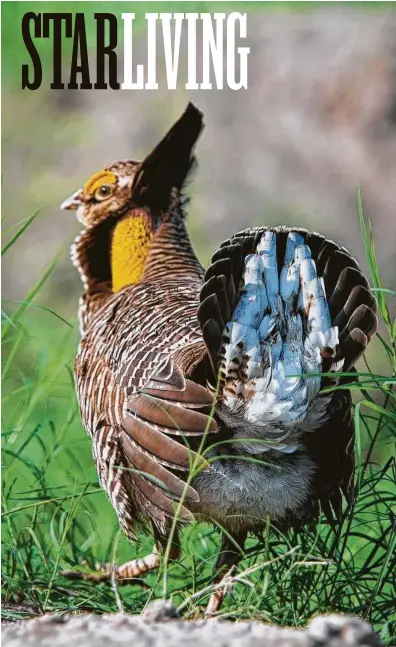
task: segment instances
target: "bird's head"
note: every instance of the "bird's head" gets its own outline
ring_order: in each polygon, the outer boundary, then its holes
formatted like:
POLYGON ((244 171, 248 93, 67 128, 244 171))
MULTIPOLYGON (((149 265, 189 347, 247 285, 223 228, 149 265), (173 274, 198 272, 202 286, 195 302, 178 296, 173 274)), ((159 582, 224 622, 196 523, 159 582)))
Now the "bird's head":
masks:
POLYGON ((201 112, 190 103, 180 118, 151 152, 140 162, 126 160, 114 163, 91 176, 84 185, 61 204, 61 209, 74 210, 85 231, 77 238, 73 248, 73 259, 87 285, 90 280, 103 285, 112 282, 113 292, 141 280, 145 271, 155 235, 168 230, 170 221, 179 220, 179 229, 169 227, 175 237, 177 232, 180 240, 180 226, 185 214, 183 189, 186 179, 194 164, 193 148, 203 126, 201 112))
POLYGON ((182 115, 155 148, 140 162, 126 160, 112 164, 90 177, 81 189, 75 192, 61 204, 61 209, 75 210, 78 218, 86 228, 90 229, 112 216, 121 216, 134 207, 142 207, 148 209, 150 213, 159 215, 167 212, 174 201, 174 195, 180 196, 187 177, 194 164, 193 149, 203 127, 202 113, 190 103, 182 115))
POLYGON ((63 201, 60 208, 67 210, 75 210, 78 219, 87 229, 99 224, 109 217, 121 215, 131 207, 132 188, 136 172, 141 163, 127 160, 115 163, 107 166, 90 177, 81 188, 63 201))

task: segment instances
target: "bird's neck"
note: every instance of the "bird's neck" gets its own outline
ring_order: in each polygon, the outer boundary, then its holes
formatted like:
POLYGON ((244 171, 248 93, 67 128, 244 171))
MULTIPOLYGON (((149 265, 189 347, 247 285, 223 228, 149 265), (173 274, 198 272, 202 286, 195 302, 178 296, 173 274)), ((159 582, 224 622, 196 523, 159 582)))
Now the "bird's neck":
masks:
POLYGON ((105 302, 112 293, 112 284, 110 258, 108 251, 112 227, 114 224, 108 219, 95 227, 84 230, 77 236, 71 249, 71 257, 80 274, 84 287, 84 293, 80 301, 79 314, 81 332, 83 332, 92 316, 105 302))
POLYGON ((143 280, 151 282, 174 278, 188 278, 193 281, 202 282, 204 274, 203 268, 196 256, 192 247, 187 231, 184 220, 177 214, 173 213, 163 218, 153 237, 149 247, 143 280))
POLYGON ((134 210, 133 215, 128 214, 116 223, 112 234, 110 255, 111 261, 112 291, 117 292, 125 286, 137 283, 141 280, 144 274, 148 255, 154 236, 154 223, 147 211, 143 210, 134 210))
POLYGON ((146 210, 134 210, 133 215, 128 215, 117 223, 112 234, 111 255, 112 291, 116 292, 126 286, 135 284, 143 280, 148 282, 161 281, 167 278, 187 277, 201 281, 203 277, 203 269, 194 252, 183 220, 178 213, 165 214, 157 223, 146 210))
POLYGON ((135 284, 143 280, 150 282, 161 281, 167 278, 190 278, 194 281, 202 282, 204 271, 193 251, 183 219, 177 214, 166 215, 158 223, 154 222, 150 214, 145 210, 135 209, 114 224, 114 220, 110 218, 90 229, 85 230, 76 239, 72 249, 72 259, 79 271, 84 285, 84 303, 85 321, 114 293, 129 285, 135 284))

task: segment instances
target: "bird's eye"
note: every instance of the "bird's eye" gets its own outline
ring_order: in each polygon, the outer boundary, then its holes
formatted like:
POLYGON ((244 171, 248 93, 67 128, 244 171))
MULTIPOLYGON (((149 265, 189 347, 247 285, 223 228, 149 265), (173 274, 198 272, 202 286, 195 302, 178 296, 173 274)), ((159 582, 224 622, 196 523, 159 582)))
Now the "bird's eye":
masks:
POLYGON ((94 197, 98 200, 102 200, 108 197, 112 194, 113 188, 112 186, 108 185, 101 185, 95 192, 94 197))

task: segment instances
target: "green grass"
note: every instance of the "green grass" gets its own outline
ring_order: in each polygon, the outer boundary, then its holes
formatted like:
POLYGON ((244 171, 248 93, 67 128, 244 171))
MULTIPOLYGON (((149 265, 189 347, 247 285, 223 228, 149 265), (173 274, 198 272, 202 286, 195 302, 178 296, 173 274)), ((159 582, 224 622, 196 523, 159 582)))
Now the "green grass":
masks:
MULTIPOLYGON (((40 306, 39 293, 56 263, 56 259, 23 301, 3 313, 2 505, 3 615, 8 618, 26 617, 47 612, 115 611, 121 607, 132 613, 139 613, 151 599, 167 595, 180 607, 185 618, 200 617, 211 589, 211 574, 219 541, 219 530, 205 524, 191 525, 182 532, 183 553, 180 561, 166 563, 159 572, 145 576, 146 587, 128 586, 115 589, 109 584, 95 585, 67 580, 59 574, 61 570, 78 567, 83 560, 93 569, 96 562, 121 562, 150 552, 152 537, 141 535, 133 546, 120 533, 114 512, 98 484, 91 456, 90 441, 82 429, 77 411, 72 375, 72 364, 78 337, 76 322, 63 319, 49 309, 40 306)), ((396 469, 394 455, 396 420, 395 384, 396 366, 396 326, 389 313, 388 302, 396 296, 394 290, 382 287, 370 224, 364 220, 359 192, 358 209, 372 284, 378 298, 382 332, 372 343, 376 355, 383 356, 386 368, 381 375, 374 373, 367 362, 362 364, 359 385, 354 387, 356 436, 357 494, 353 507, 345 513, 343 522, 334 534, 323 518, 316 528, 281 535, 268 525, 262 540, 250 538, 244 559, 231 577, 233 585, 221 613, 223 617, 257 619, 282 625, 304 626, 314 614, 326 612, 354 613, 370 621, 388 645, 396 640, 394 606, 396 469)), ((18 232, 10 231, 3 250, 5 254, 28 226, 35 226, 33 217, 25 221, 18 232)))

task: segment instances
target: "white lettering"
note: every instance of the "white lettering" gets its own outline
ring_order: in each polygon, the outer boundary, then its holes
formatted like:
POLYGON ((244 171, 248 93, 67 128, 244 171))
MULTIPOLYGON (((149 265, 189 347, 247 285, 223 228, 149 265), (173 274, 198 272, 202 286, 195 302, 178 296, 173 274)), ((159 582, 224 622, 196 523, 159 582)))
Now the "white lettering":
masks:
POLYGON ((187 27, 188 49, 187 57, 188 59, 188 74, 187 78, 186 89, 191 90, 195 90, 199 89, 196 76, 196 31, 197 27, 198 13, 186 13, 187 27))
POLYGON ((180 48, 181 33, 181 29, 184 13, 177 13, 173 14, 175 22, 175 31, 173 53, 172 48, 171 28, 170 23, 172 16, 170 13, 161 13, 160 18, 162 21, 164 47, 165 61, 168 85, 168 89, 176 89, 178 69, 180 48))
POLYGON ((144 69, 143 65, 137 65, 137 78, 136 82, 133 82, 132 77, 132 24, 135 17, 135 13, 122 13, 121 17, 124 22, 124 80, 121 85, 121 89, 143 89, 144 75, 144 69))
POLYGON ((144 88, 152 90, 158 89, 158 85, 156 77, 156 22, 158 17, 158 13, 146 13, 147 25, 147 80, 144 88))
POLYGON ((230 89, 237 90, 243 88, 247 89, 247 57, 250 52, 250 48, 239 47, 237 49, 240 59, 240 79, 238 83, 235 78, 236 67, 235 62, 235 40, 236 22, 239 22, 240 28, 239 36, 242 38, 246 38, 247 29, 246 26, 246 14, 242 14, 234 12, 227 17, 227 82, 230 89))
POLYGON ((168 90, 176 90, 178 82, 182 28, 187 40, 187 80, 185 86, 186 90, 196 90, 200 88, 206 90, 224 88, 225 80, 229 88, 235 90, 246 89, 248 81, 248 56, 251 48, 237 45, 237 39, 247 39, 247 15, 236 12, 228 14, 222 13, 146 13, 147 31, 147 66, 138 63, 133 69, 133 32, 135 13, 122 13, 124 32, 124 78, 120 89, 134 90, 139 89, 156 90, 159 86, 157 79, 157 27, 159 18, 162 26, 163 54, 165 61, 167 84, 168 90), (197 82, 197 50, 202 52, 202 75, 202 83, 197 82), (202 24, 202 43, 197 43, 197 31, 198 19, 202 24))
POLYGON ((215 38, 213 27, 212 18, 211 14, 206 13, 202 13, 201 17, 203 25, 203 40, 202 44, 203 56, 203 79, 201 85, 201 89, 212 89, 212 84, 210 81, 210 69, 209 50, 211 55, 216 82, 216 87, 223 90, 223 62, 224 58, 223 47, 223 38, 225 13, 217 13, 213 15, 216 26, 216 36, 215 38))

